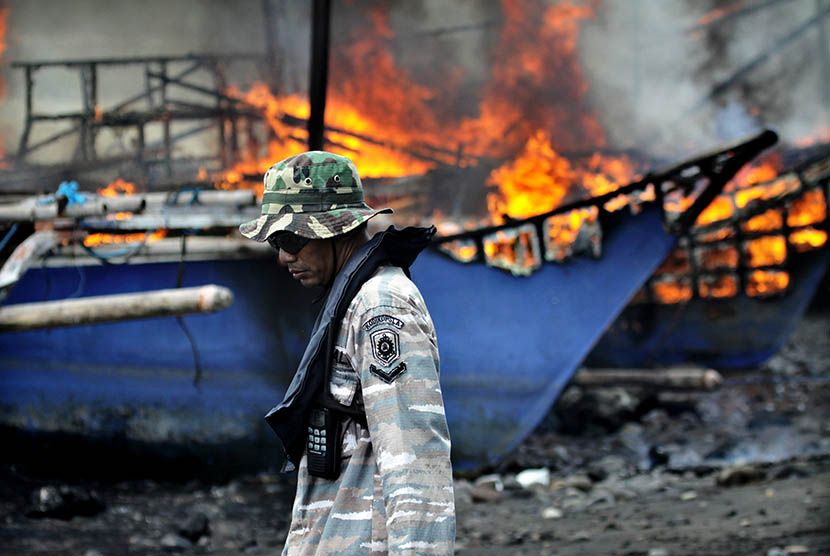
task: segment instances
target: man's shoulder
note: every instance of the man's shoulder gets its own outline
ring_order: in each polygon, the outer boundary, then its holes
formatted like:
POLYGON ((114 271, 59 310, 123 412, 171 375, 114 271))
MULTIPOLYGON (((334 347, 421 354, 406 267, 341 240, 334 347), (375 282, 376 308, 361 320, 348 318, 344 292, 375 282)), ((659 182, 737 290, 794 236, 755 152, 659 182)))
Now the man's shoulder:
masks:
POLYGON ((383 265, 364 283, 354 300, 353 307, 358 314, 371 309, 382 306, 405 309, 418 309, 424 304, 421 295, 416 285, 409 279, 401 268, 393 265, 383 265))

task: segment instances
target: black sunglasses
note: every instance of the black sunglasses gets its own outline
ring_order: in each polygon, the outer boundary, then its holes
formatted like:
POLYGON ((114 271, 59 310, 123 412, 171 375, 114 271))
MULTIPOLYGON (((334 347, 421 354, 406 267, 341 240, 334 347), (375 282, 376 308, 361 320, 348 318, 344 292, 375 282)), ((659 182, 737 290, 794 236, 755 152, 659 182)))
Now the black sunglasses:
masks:
POLYGON ((276 250, 283 250, 290 254, 295 255, 310 241, 310 239, 288 232, 282 232, 284 233, 273 234, 267 238, 268 243, 276 250))

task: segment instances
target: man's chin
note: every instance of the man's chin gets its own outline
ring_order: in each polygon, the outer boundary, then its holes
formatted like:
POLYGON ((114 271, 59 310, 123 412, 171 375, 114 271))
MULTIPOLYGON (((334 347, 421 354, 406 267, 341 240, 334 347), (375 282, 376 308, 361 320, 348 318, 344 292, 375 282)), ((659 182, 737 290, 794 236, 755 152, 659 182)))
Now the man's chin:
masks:
POLYGON ((296 279, 303 287, 308 288, 312 288, 320 285, 319 282, 312 277, 300 277, 296 279))

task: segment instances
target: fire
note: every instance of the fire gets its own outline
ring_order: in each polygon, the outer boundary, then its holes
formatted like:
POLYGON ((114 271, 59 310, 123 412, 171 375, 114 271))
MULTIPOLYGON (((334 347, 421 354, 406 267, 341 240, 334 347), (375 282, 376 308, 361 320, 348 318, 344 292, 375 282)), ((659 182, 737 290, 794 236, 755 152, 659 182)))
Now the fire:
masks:
POLYGON ((727 275, 705 277, 700 279, 698 284, 699 292, 702 297, 722 298, 734 297, 738 292, 738 284, 735 276, 727 275))
MULTIPOLYGON (((724 188, 724 194, 717 197, 701 212, 696 221, 696 225, 701 226, 729 219, 734 215, 736 208, 744 208, 754 199, 767 200, 781 194, 788 188, 799 185, 791 180, 787 179, 778 184, 770 184, 779 174, 780 161, 778 155, 769 155, 742 168, 724 188), (757 184, 765 184, 759 187, 752 187, 757 184)), ((680 206, 671 210, 682 210, 688 206, 680 206)), ((691 205, 691 199, 686 199, 687 205, 691 205)))
POLYGON ((664 277, 654 282, 653 286, 655 297, 662 303, 668 304, 688 301, 692 296, 692 289, 687 280, 681 279, 675 279, 664 277))
POLYGON ((161 240, 167 236, 167 230, 161 229, 151 233, 137 232, 139 233, 119 234, 97 233, 88 234, 84 239, 83 244, 88 247, 91 247, 104 244, 122 244, 142 242, 153 242, 161 240))
POLYGON ((789 236, 789 241, 798 252, 803 252, 816 249, 824 245, 827 240, 827 232, 810 227, 807 227, 791 233, 789 236))
POLYGON ((630 182, 635 175, 633 163, 626 157, 607 158, 595 153, 585 164, 573 164, 554 150, 551 139, 545 131, 537 131, 527 142, 518 157, 491 172, 487 184, 498 188, 488 196, 488 206, 493 222, 504 223, 503 214, 515 218, 524 218, 549 211, 560 205, 568 193, 581 187, 587 190, 587 196, 595 196, 610 192, 630 182))
POLYGON ((737 207, 742 209, 746 207, 753 201, 766 201, 774 199, 793 192, 797 191, 801 184, 797 176, 793 175, 785 175, 780 178, 768 183, 753 186, 738 190, 734 193, 735 203, 737 207))
POLYGON ((541 255, 538 251, 538 243, 534 227, 528 223, 516 229, 510 230, 498 231, 483 238, 484 254, 488 264, 508 270, 517 275, 524 275, 530 273, 541 265, 541 255))
POLYGON ((748 295, 755 297, 769 295, 780 292, 785 291, 789 283, 789 273, 781 271, 775 271, 755 270, 749 276, 746 288, 748 295))
POLYGON ((734 212, 734 204, 732 199, 726 195, 717 197, 701 212, 696 221, 697 225, 702 226, 729 218, 734 212))
POLYGON ((669 254, 669 255, 661 264, 655 273, 660 274, 680 274, 689 272, 691 269, 688 256, 688 251, 685 249, 676 249, 669 254))
POLYGON ((119 178, 109 184, 104 188, 99 188, 97 191, 98 194, 105 197, 114 197, 120 195, 131 195, 136 193, 136 187, 134 183, 119 178))
POLYGON ((478 249, 473 240, 454 240, 440 245, 440 249, 451 255, 452 257, 461 262, 465 263, 473 261, 478 256, 478 249))
POLYGON ((731 187, 735 187, 740 188, 771 181, 778 176, 780 161, 778 156, 769 156, 760 159, 760 161, 749 165, 740 171, 738 173, 732 181, 731 187))
MULTIPOLYGON (((426 173, 444 163, 461 167, 478 164, 482 156, 508 162, 492 174, 490 182, 500 189, 490 202, 492 220, 497 222, 505 211, 515 217, 537 214, 559 205, 568 189, 581 186, 589 195, 612 191, 633 177, 632 164, 624 157, 613 159, 598 155, 575 165, 557 152, 603 146, 605 138, 597 117, 585 107, 586 86, 578 60, 576 46, 582 21, 594 16, 591 5, 549 4, 541 0, 503 0, 504 25, 493 51, 489 80, 483 88, 475 116, 463 116, 441 109, 434 100, 442 98, 442 105, 452 105, 460 90, 460 69, 437 65, 434 74, 441 87, 432 88, 417 82, 394 60, 394 38, 385 6, 371 8, 366 26, 357 28, 333 49, 326 114, 326 149, 352 157, 364 177, 391 177, 426 173), (525 158, 535 156, 540 160, 510 160, 524 148, 525 158), (543 121, 548 127, 542 130, 534 123, 543 121), (518 184, 519 179, 531 185, 518 184)), ((262 110, 273 133, 265 154, 254 149, 220 178, 220 188, 251 187, 273 162, 305 149, 307 134, 303 124, 310 111, 307 99, 294 95, 274 95, 260 82, 245 93, 234 88, 226 93, 262 110)))
POLYGON ((821 189, 817 189, 805 193, 791 204, 787 218, 787 225, 791 227, 805 226, 823 221, 827 218, 827 211, 824 193, 821 189))
POLYGON ((493 63, 489 82, 485 85, 477 116, 465 120, 461 126, 463 143, 479 154, 500 158, 509 158, 524 147, 527 141, 539 131, 538 122, 544 122, 546 131, 556 140, 553 146, 556 150, 596 148, 604 145, 605 137, 598 119, 585 105, 586 85, 576 50, 581 22, 594 16, 592 6, 563 3, 546 4, 539 0, 502 0, 504 22, 498 42, 494 47, 493 63))
POLYGON ((737 250, 731 246, 718 246, 712 248, 700 249, 697 254, 700 261, 700 266, 706 270, 712 270, 722 268, 737 268, 739 258, 737 250))
POLYGON ((746 232, 768 232, 780 229, 783 225, 783 219, 782 212, 777 209, 770 209, 749 219, 742 225, 742 229, 746 232))
POLYGON ((745 253, 749 256, 749 263, 751 267, 778 265, 782 264, 786 261, 787 253, 786 239, 782 236, 765 236, 745 243, 745 253))
POLYGON ((600 241, 599 227, 597 223, 598 211, 596 207, 591 207, 570 211, 563 214, 553 215, 546 219, 544 227, 545 231, 545 247, 547 260, 561 261, 573 255, 573 250, 580 233, 588 235, 593 247, 600 241))
MULTIPOLYGON (((793 173, 778 175, 779 162, 776 156, 767 156, 758 163, 741 171, 705 211, 697 218, 696 226, 706 226, 700 231, 692 230, 696 265, 698 294, 702 297, 729 297, 742 293, 755 297, 762 297, 785 293, 790 283, 790 276, 785 267, 791 254, 811 251, 826 245, 829 233, 822 229, 828 218, 826 192, 820 187, 807 188, 809 184, 821 183, 830 170, 827 160, 816 161, 802 170, 801 174, 793 173), (746 267, 750 269, 745 275, 745 292, 739 290, 739 273, 746 267), (732 239, 740 234, 748 236, 737 249, 732 239)), ((676 303, 685 299, 685 287, 678 281, 693 270, 687 263, 687 246, 676 248, 656 272, 653 288, 654 297, 661 303, 676 303)), ((643 291, 635 298, 640 302, 646 302, 649 292, 643 291)), ((680 201, 674 208, 682 206, 685 201, 680 201)))
POLYGON ((488 208, 496 223, 502 223, 505 213, 515 218, 522 218, 546 212, 558 206, 577 176, 569 161, 556 153, 551 146, 549 138, 545 132, 539 131, 529 139, 522 154, 514 161, 493 171, 487 184, 497 184, 500 193, 488 195, 488 208))

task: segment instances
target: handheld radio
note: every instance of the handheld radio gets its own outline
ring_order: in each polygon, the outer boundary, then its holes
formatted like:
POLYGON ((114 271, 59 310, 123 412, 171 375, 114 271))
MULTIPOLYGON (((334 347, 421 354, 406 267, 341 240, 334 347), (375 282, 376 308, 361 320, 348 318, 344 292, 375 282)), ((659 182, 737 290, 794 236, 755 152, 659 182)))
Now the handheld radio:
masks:
POLYGON ((340 452, 341 420, 334 410, 323 407, 315 407, 310 412, 307 431, 307 458, 308 472, 313 476, 329 479, 336 479, 340 473, 340 452))

